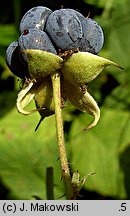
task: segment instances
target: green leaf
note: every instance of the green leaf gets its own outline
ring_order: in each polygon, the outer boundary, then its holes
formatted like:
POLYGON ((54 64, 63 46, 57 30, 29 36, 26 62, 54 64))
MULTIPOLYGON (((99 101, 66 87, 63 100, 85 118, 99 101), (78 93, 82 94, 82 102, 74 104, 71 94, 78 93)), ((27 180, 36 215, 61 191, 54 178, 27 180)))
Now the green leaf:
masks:
POLYGON ((11 42, 15 40, 16 40, 17 33, 16 32, 15 25, 9 24, 11 25, 4 25, 0 24, 0 66, 1 64, 4 69, 5 67, 5 53, 6 49, 11 42))
POLYGON ((26 117, 22 115, 18 114, 16 110, 12 110, 5 118, 1 120, 0 127, 0 177, 8 189, 14 194, 17 199, 34 199, 34 197, 38 197, 41 199, 46 199, 46 171, 48 167, 52 167, 54 171, 54 198, 57 199, 64 194, 64 192, 61 180, 61 173, 60 164, 58 160, 57 144, 56 139, 54 117, 47 118, 40 127, 38 131, 34 132, 35 127, 37 123, 38 119, 36 114, 26 117))
POLYGON ((119 158, 120 166, 123 171, 124 175, 124 182, 125 188, 127 192, 127 199, 130 199, 130 183, 129 185, 130 179, 130 174, 129 176, 130 172, 130 145, 128 145, 127 148, 123 149, 125 150, 121 152, 119 158))
POLYGON ((97 7, 102 7, 109 8, 110 6, 114 7, 121 6, 126 3, 128 3, 128 1, 126 0, 121 1, 123 0, 83 0, 88 4, 95 5, 97 7))
POLYGON ((129 38, 130 32, 130 1, 126 0, 125 1, 121 0, 117 0, 109 1, 110 0, 106 1, 106 5, 102 14, 99 18, 98 16, 98 22, 103 28, 105 36, 105 40, 104 47, 101 52, 102 56, 104 56, 116 62, 119 62, 125 70, 124 71, 120 71, 109 67, 109 68, 105 69, 114 76, 118 82, 122 84, 123 83, 129 80, 130 80, 129 72, 130 66, 129 61, 130 51, 129 46, 130 48, 130 42, 129 38), (111 4, 110 8, 107 8, 107 3, 109 6, 109 2, 111 2, 111 4))
MULTIPOLYGON (((124 71, 120 71, 108 69, 115 78, 121 83, 123 83, 129 80, 130 80, 129 71, 130 67, 129 63, 130 49, 129 50, 130 44, 129 36, 130 34, 130 22, 123 21, 121 20, 119 24, 117 20, 116 19, 113 23, 112 29, 109 33, 108 38, 108 47, 107 47, 110 57, 115 61, 120 62, 120 63, 124 68, 125 69, 124 71), (125 40, 124 38, 125 36, 125 40)), ((130 16, 128 17, 127 15, 128 20, 130 20, 130 16)), ((124 17, 123 14, 120 16, 124 17)))
MULTIPOLYGON (((97 126, 90 130, 86 132, 81 132, 81 128, 86 124, 86 120, 85 115, 82 115, 74 121, 71 130, 70 139, 70 143, 72 150, 71 163, 74 170, 77 169, 83 177, 86 173, 97 172, 94 176, 89 179, 85 185, 85 187, 89 190, 95 191, 105 196, 115 197, 119 199, 130 197, 129 190, 130 192, 130 186, 128 182, 130 182, 130 177, 128 174, 130 168, 127 167, 125 170, 126 159, 124 163, 124 156, 127 148, 129 148, 130 139, 129 135, 130 127, 130 117, 129 112, 126 112, 108 109, 103 109, 101 113, 101 119, 97 126), (127 185, 124 180, 124 178, 127 182, 127 185), (121 158, 123 154, 123 159, 121 158)), ((130 158, 127 153, 127 164, 130 164, 130 158)))
POLYGON ((34 78, 45 77, 50 74, 61 68, 62 66, 63 59, 59 57, 59 56, 49 52, 40 50, 24 50, 25 55, 27 55, 28 61, 28 66, 30 75, 34 78))
POLYGON ((106 0, 84 0, 87 4, 96 5, 94 6, 100 7, 104 7, 104 6, 106 2, 106 0))
POLYGON ((121 85, 115 88, 107 98, 106 96, 106 99, 104 103, 104 106, 116 109, 117 110, 128 110, 129 112, 130 104, 130 82, 127 83, 123 85, 121 85))
POLYGON ((0 33, 1 31, 0 36, 0 46, 5 46, 5 47, 9 45, 9 43, 10 43, 14 40, 16 40, 16 35, 17 35, 15 27, 15 25, 0 25, 0 33))

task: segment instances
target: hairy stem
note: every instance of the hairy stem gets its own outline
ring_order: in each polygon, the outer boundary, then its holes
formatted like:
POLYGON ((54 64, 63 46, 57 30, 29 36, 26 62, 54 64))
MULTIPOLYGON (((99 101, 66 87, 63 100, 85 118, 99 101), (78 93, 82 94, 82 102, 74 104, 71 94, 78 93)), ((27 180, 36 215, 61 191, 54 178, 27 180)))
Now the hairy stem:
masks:
POLYGON ((71 183, 71 178, 69 169, 67 159, 65 145, 64 139, 63 122, 62 116, 61 101, 61 91, 60 80, 60 76, 58 72, 55 73, 51 75, 51 76, 53 88, 53 92, 55 108, 56 127, 57 133, 58 146, 59 154, 59 158, 61 165, 62 171, 62 175, 65 187, 65 191, 66 199, 73 199, 74 197, 73 187, 71 183))

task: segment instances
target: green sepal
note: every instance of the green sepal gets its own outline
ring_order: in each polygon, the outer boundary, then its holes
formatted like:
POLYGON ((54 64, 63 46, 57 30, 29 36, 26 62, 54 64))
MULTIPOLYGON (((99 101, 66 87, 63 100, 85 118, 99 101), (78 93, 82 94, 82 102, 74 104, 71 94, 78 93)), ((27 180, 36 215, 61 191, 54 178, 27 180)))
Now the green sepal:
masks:
POLYGON ((115 66, 120 68, 123 69, 122 67, 115 63, 109 60, 90 53, 88 52, 77 52, 79 53, 74 53, 65 60, 62 68, 62 72, 66 80, 75 85, 76 85, 80 86, 88 83, 97 77, 106 66, 115 66))
POLYGON ((25 83, 22 89, 18 94, 16 103, 16 107, 19 113, 26 115, 29 115, 37 111, 37 109, 32 110, 28 111, 24 109, 30 102, 34 97, 36 92, 37 86, 33 83, 35 82, 30 81, 29 83, 25 83))
POLYGON ((50 52, 39 50, 28 49, 23 51, 26 55, 28 60, 28 65, 29 73, 32 78, 36 78, 45 77, 50 74, 58 70, 62 67, 63 59, 59 57, 60 56, 54 54, 50 52))
POLYGON ((66 99, 68 99, 76 108, 85 113, 87 113, 93 116, 94 118, 94 120, 89 126, 88 125, 86 129, 89 129, 95 126, 98 122, 100 118, 100 110, 96 102, 93 97, 89 94, 87 90, 87 86, 86 85, 80 86, 82 87, 72 85, 72 84, 66 81, 63 82, 64 86, 64 92, 66 99))

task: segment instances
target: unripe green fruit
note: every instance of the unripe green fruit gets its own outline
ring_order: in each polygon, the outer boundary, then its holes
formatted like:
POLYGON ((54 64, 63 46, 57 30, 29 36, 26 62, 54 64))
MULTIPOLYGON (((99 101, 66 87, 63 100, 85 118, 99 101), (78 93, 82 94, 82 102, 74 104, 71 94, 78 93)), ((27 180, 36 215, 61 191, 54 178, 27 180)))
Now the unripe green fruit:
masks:
POLYGON ((53 92, 52 85, 50 77, 48 79, 48 77, 44 79, 44 80, 37 90, 35 96, 34 101, 35 99, 36 106, 39 111, 40 114, 43 120, 46 117, 51 115, 54 114, 55 110, 53 98, 53 92))

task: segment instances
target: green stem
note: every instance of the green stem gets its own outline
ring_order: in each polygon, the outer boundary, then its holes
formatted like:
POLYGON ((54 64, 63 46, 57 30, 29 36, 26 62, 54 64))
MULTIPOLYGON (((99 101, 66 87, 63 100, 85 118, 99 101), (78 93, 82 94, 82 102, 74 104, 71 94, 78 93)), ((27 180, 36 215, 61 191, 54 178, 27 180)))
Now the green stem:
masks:
POLYGON ((61 165, 62 171, 62 175, 65 187, 65 189, 66 199, 71 200, 69 199, 74 199, 74 193, 73 188, 71 182, 71 178, 69 169, 66 154, 66 152, 64 138, 63 123, 62 116, 61 99, 61 89, 60 80, 60 76, 58 72, 55 73, 51 75, 51 76, 53 88, 53 92, 55 108, 56 127, 57 133, 58 146, 59 154, 59 158, 61 165))

